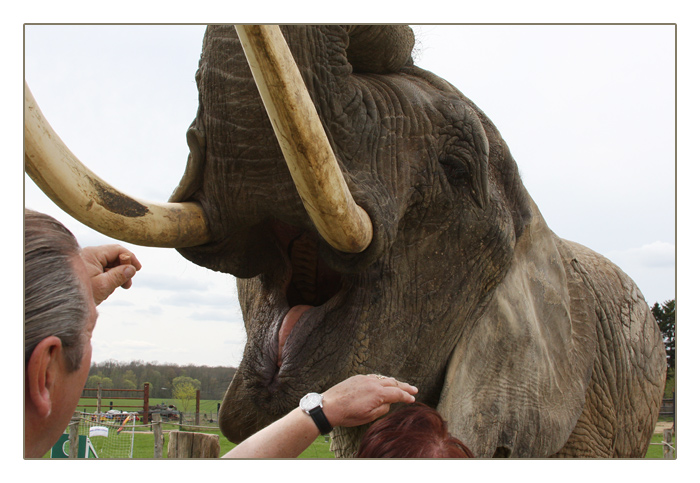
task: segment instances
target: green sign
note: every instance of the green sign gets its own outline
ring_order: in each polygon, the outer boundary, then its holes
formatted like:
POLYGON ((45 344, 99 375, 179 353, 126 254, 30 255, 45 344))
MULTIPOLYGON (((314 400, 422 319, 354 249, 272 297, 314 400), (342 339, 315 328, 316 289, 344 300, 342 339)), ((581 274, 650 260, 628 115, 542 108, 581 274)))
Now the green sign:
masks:
MULTIPOLYGON (((58 441, 52 446, 50 457, 53 458, 69 458, 70 443, 68 434, 62 434, 58 441)), ((88 437, 84 435, 79 435, 79 444, 77 458, 97 458, 95 451, 88 437)))

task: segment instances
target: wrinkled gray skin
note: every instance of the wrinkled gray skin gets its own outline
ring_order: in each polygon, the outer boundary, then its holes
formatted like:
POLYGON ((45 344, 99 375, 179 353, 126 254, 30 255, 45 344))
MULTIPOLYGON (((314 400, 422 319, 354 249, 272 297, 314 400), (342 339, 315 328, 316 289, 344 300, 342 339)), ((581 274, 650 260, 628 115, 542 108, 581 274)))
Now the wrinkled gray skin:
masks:
MULTIPOLYGON (((659 410, 665 375, 665 357, 660 334, 643 297, 632 281, 606 258, 552 234, 522 184, 514 160, 496 128, 478 108, 447 82, 412 64, 413 33, 406 27, 291 26, 282 28, 316 106, 354 198, 371 216, 375 237, 367 250, 357 255, 339 253, 318 237, 293 186, 233 26, 208 27, 197 77, 201 107, 188 134, 191 152, 187 173, 173 199, 200 201, 206 213, 214 241, 204 246, 179 250, 185 257, 202 266, 235 275, 248 338, 243 359, 225 397, 220 414, 221 430, 236 443, 293 409, 306 392, 323 390, 356 373, 378 373, 392 376, 420 387, 419 400, 440 409, 452 431, 479 456, 546 457, 643 457, 659 410), (295 325, 278 361, 278 329, 290 307, 301 304, 315 305, 295 325)), ((338 456, 351 456, 364 429, 335 428, 333 446, 338 456)))

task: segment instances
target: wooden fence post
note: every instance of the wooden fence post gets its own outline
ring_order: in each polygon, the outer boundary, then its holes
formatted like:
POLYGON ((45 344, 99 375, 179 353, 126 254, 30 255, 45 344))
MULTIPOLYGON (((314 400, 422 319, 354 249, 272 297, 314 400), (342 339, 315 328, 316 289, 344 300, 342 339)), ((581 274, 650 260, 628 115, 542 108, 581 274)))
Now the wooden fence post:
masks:
POLYGON ((673 392, 673 431, 675 434, 676 426, 676 398, 675 389, 673 392))
POLYGON ((161 419, 161 415, 158 413, 154 413, 152 416, 153 431, 155 443, 154 450, 154 458, 163 458, 163 449, 164 439, 162 430, 161 419))
POLYGON ((79 449, 79 428, 80 414, 76 411, 73 416, 69 425, 69 458, 77 458, 79 449))
POLYGON ((219 439, 218 435, 201 433, 175 431, 171 431, 169 436, 168 453, 168 459, 187 458, 218 458, 220 451, 219 439))
POLYGON ((148 424, 149 402, 149 392, 150 387, 149 383, 144 383, 143 395, 143 425, 148 424))
POLYGON ((102 393, 101 383, 98 382, 97 389, 97 414, 101 413, 102 393))
POLYGON ((200 423, 200 390, 196 390, 196 399, 195 418, 195 426, 198 426, 200 423))
POLYGON ((672 437, 673 429, 664 429, 663 434, 663 459, 674 459, 674 451, 672 447, 673 440, 672 437))

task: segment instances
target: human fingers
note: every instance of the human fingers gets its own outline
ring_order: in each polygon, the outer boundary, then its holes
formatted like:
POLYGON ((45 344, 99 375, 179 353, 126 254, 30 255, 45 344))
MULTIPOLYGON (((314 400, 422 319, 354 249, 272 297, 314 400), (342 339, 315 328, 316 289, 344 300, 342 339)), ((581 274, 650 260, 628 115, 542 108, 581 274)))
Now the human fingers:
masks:
POLYGON ((118 244, 110 244, 92 247, 85 247, 82 251, 81 256, 91 262, 98 263, 103 269, 118 266, 127 263, 132 264, 137 271, 142 268, 141 264, 135 255, 130 251, 118 244))
POLYGON ((410 392, 397 386, 392 387, 385 387, 385 388, 382 394, 383 398, 383 402, 386 404, 392 404, 401 402, 406 403, 411 403, 415 402, 415 395, 418 389, 411 386, 408 387, 416 390, 414 392, 410 392))
MULTIPOLYGON (((140 263, 132 253, 127 251, 119 254, 119 266, 132 266, 134 269, 135 274, 135 270, 139 270, 141 267, 140 263)), ((131 278, 134 275, 131 275, 125 283, 120 287, 127 289, 131 287, 132 283, 131 278)))
POLYGON ((402 390, 407 392, 412 395, 414 395, 418 393, 418 388, 405 382, 397 381, 397 387, 402 390))
POLYGON ((125 249, 119 256, 120 265, 131 264, 137 271, 141 269, 142 265, 135 255, 131 252, 125 249))
POLYGON ((383 416, 389 412, 392 405, 398 403, 412 404, 416 401, 415 396, 395 386, 393 387, 384 387, 380 396, 380 400, 376 401, 374 407, 371 408, 367 415, 367 419, 359 423, 362 424, 373 421, 383 416))
POLYGON ((96 305, 98 305, 105 300, 119 287, 129 288, 131 285, 131 278, 135 275, 136 271, 135 267, 131 264, 112 268, 99 275, 92 277, 92 283, 93 295, 96 305))
POLYGON ((120 245, 106 245, 102 247, 103 249, 102 254, 104 258, 103 266, 111 268, 122 265, 132 265, 137 271, 141 269, 142 265, 134 253, 120 245))
POLYGON ((88 262, 102 269, 111 265, 119 264, 115 262, 120 252, 120 246, 115 244, 110 245, 105 245, 84 247, 81 252, 81 256, 88 262))
POLYGON ((411 394, 417 394, 418 390, 417 388, 407 383, 398 380, 394 378, 376 374, 370 374, 369 377, 372 377, 378 380, 382 385, 387 387, 392 386, 396 387, 411 394))
MULTIPOLYGON (((131 265, 131 255, 127 253, 121 253, 119 256, 119 262, 120 266, 129 265, 131 265)), ((122 288, 127 289, 131 287, 132 283, 131 278, 130 277, 123 285, 121 285, 122 288)))

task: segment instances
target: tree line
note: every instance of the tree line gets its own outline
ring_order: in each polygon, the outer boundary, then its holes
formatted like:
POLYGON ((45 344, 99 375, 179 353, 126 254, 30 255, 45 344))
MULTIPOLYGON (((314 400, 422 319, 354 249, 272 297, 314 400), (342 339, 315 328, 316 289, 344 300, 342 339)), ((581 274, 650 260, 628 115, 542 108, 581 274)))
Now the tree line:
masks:
POLYGON ((651 311, 660 329, 666 350, 667 368, 667 372, 666 387, 664 397, 671 397, 675 387, 675 375, 676 361, 675 357, 676 347, 676 303, 674 299, 659 304, 658 302, 651 306, 651 311))
MULTIPOLYGON (((150 384, 149 392, 150 398, 176 398, 175 390, 179 379, 185 377, 190 378, 198 383, 196 388, 201 390, 200 399, 221 400, 236 371, 234 367, 219 366, 213 367, 207 366, 168 364, 141 361, 121 362, 114 360, 107 361, 92 364, 89 373, 85 388, 89 389, 96 388, 99 383, 103 389, 142 389, 145 382, 150 384)), ((128 393, 109 392, 114 397, 131 395, 128 393)))

